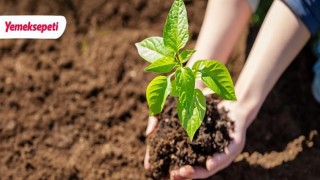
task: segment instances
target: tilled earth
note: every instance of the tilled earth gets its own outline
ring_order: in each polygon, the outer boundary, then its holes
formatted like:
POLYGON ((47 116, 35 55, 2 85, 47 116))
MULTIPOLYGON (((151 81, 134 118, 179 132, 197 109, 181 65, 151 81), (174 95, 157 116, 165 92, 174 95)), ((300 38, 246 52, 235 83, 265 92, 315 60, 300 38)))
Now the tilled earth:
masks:
MULTIPOLYGON (((143 167, 146 138, 144 134, 148 113, 144 91, 149 81, 155 76, 151 73, 146 73, 142 70, 147 64, 138 57, 134 43, 150 36, 161 36, 163 23, 172 2, 157 0, 110 0, 82 1, 78 0, 38 1, 31 0, 21 1, 1 1, 0 2, 0 12, 4 15, 40 14, 64 15, 67 20, 67 30, 59 40, 0 40, 0 179, 148 179, 143 167)), ((311 69, 315 59, 306 47, 284 74, 268 97, 256 120, 248 130, 245 150, 231 166, 211 178, 216 179, 320 179, 320 153, 319 136, 315 135, 320 129, 320 106, 312 98, 310 87, 312 79, 311 69)), ((206 5, 206 0, 187 1, 192 41, 189 46, 193 47, 201 25, 206 5)), ((240 43, 234 56, 236 62, 228 65, 235 78, 242 65, 244 48, 240 43)), ((255 33, 249 33, 250 40, 255 33)))

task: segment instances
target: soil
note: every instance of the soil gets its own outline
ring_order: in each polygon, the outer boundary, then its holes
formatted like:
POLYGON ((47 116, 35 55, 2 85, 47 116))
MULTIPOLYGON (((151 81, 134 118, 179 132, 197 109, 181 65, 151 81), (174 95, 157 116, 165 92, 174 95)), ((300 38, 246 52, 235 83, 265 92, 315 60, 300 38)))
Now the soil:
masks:
MULTIPOLYGON (((82 1, 77 0, 37 1, 32 0, 18 1, 8 1, 0 0, 0 11, 2 15, 46 14, 63 15, 67 18, 67 29, 59 40, 0 40, 0 179, 150 179, 143 167, 143 160, 146 147, 145 129, 147 124, 148 111, 145 96, 146 86, 155 75, 141 71, 148 65, 137 54, 134 43, 150 36, 161 36, 161 30, 172 1, 150 0, 104 0, 82 1)), ((320 175, 319 167, 320 139, 317 135, 309 136, 310 132, 319 132, 320 128, 319 104, 314 101, 310 87, 313 75, 311 70, 315 59, 308 46, 300 54, 280 79, 266 100, 257 118, 248 130, 246 146, 238 161, 209 179, 319 179, 320 175)), ((190 20, 191 40, 188 48, 192 48, 198 35, 206 7, 206 0, 187 1, 188 15, 190 20)), ((235 78, 242 66, 241 62, 246 55, 244 43, 239 43, 229 67, 235 78)), ((250 28, 249 39, 253 39, 256 31, 250 28)))
POLYGON ((233 122, 228 117, 226 111, 217 111, 217 105, 220 100, 216 97, 206 97, 207 111, 202 123, 195 135, 193 141, 191 141, 179 122, 178 116, 176 110, 176 98, 170 98, 167 102, 163 112, 157 117, 160 121, 157 129, 151 136, 148 142, 150 149, 150 164, 152 168, 151 170, 153 178, 158 179, 168 178, 170 170, 176 169, 184 165, 205 166, 206 159, 216 153, 224 152, 224 150, 228 145, 231 140, 229 132, 233 130, 233 122))

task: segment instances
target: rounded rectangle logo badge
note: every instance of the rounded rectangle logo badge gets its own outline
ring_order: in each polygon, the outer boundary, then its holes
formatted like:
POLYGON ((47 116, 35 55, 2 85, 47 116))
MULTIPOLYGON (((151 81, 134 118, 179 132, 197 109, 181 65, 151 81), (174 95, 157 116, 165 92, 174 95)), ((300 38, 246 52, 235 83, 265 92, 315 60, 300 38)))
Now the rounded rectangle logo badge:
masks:
POLYGON ((0 16, 0 39, 58 39, 64 32, 67 24, 66 20, 64 16, 39 15, 16 15, 18 16, 12 15, 14 16, 0 16))

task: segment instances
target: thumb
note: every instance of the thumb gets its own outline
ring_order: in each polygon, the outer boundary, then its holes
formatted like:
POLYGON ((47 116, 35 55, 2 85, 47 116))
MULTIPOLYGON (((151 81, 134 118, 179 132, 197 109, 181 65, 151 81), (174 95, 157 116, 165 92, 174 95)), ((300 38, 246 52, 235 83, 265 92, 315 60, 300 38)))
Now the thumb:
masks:
POLYGON ((155 129, 158 123, 158 119, 154 116, 150 116, 148 120, 148 125, 146 131, 146 136, 150 135, 155 129))

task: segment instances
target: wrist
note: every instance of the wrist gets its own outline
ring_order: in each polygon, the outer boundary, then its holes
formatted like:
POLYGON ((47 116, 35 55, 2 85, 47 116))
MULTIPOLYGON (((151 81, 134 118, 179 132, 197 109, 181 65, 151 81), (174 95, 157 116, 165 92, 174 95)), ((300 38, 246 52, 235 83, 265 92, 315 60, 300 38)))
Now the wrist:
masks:
POLYGON ((243 119, 245 128, 248 128, 255 119, 261 107, 259 99, 255 98, 240 96, 239 96, 237 101, 235 102, 234 103, 234 108, 237 109, 237 110, 242 118, 240 119, 243 119))
POLYGON ((197 47, 196 45, 195 49, 196 51, 187 63, 186 66, 187 66, 191 68, 192 68, 192 67, 197 61, 202 60, 207 60, 205 59, 209 60, 213 58, 212 57, 213 52, 210 50, 206 49, 203 47, 197 47))

